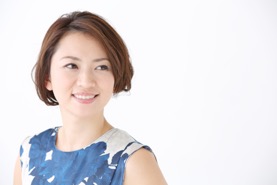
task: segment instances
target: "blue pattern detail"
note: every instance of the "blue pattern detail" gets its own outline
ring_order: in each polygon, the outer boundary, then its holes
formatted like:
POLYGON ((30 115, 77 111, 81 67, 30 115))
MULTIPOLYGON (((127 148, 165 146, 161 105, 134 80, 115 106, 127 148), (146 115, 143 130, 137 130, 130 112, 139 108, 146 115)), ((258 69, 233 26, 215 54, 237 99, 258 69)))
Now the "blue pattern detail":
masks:
POLYGON ((29 161, 28 172, 28 176, 32 176, 33 178, 30 185, 75 185, 84 184, 91 185, 95 183, 98 185, 121 185, 123 182, 126 160, 131 154, 126 153, 122 154, 125 150, 134 143, 136 143, 151 151, 150 147, 145 146, 134 140, 126 144, 122 149, 117 151, 112 157, 110 153, 106 153, 107 143, 103 141, 100 141, 92 144, 86 148, 71 152, 64 152, 60 151, 55 148, 56 133, 56 129, 49 129, 37 135, 33 136, 29 141, 30 147, 30 151, 25 151, 23 146, 20 149, 20 156, 22 156, 24 152, 28 152, 29 161), (108 163, 110 156, 111 158, 111 164, 108 163))

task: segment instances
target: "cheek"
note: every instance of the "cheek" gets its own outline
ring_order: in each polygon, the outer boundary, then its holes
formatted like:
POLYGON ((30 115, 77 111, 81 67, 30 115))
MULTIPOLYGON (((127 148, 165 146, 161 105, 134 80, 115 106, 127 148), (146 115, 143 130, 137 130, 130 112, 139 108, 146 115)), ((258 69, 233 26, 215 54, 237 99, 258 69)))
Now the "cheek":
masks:
POLYGON ((61 89, 59 88, 67 86, 73 81, 72 76, 71 76, 67 74, 62 71, 54 71, 51 73, 51 77, 49 85, 50 83, 51 85, 53 90, 57 89, 61 89))
POLYGON ((114 78, 111 74, 110 76, 107 76, 103 77, 97 82, 100 88, 101 86, 102 90, 104 90, 107 95, 109 94, 113 94, 114 88, 114 78))
POLYGON ((109 87, 110 87, 112 91, 114 90, 115 80, 113 76, 111 76, 110 79, 109 83, 109 87))

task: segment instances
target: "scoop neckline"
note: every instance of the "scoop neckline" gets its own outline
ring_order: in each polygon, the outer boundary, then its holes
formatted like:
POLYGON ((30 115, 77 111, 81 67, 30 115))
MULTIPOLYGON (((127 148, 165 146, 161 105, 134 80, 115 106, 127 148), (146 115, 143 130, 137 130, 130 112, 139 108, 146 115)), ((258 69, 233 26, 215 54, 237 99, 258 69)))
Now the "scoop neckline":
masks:
MULTIPOLYGON (((85 147, 78 149, 70 151, 64 151, 57 148, 56 143, 57 136, 59 128, 61 128, 61 126, 56 126, 58 127, 54 127, 53 132, 54 134, 55 132, 55 134, 51 143, 52 143, 52 148, 53 146, 54 150, 62 153, 73 153, 85 150, 87 148, 88 148, 94 144, 98 143, 99 141, 103 141, 103 139, 101 138, 108 137, 106 136, 110 134, 111 136, 115 131, 119 130, 118 129, 114 127, 104 133, 91 143, 89 144, 85 147)), ((110 137, 109 135, 108 138, 110 137)))

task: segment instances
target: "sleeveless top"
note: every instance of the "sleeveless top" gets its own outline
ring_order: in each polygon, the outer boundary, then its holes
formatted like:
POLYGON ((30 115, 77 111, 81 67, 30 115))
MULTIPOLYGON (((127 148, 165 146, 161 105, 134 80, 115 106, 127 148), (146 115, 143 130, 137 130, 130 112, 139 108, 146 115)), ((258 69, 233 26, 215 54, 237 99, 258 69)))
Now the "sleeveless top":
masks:
POLYGON ((98 139, 88 146, 79 150, 68 152, 64 152, 57 149, 55 145, 59 126, 54 128, 51 128, 31 137, 26 138, 20 147, 20 156, 22 171, 22 181, 23 185, 103 185, 122 185, 124 178, 125 164, 128 158, 136 151, 141 148, 144 148, 152 152, 151 148, 138 142, 126 132, 117 128, 113 128, 102 135, 98 139))

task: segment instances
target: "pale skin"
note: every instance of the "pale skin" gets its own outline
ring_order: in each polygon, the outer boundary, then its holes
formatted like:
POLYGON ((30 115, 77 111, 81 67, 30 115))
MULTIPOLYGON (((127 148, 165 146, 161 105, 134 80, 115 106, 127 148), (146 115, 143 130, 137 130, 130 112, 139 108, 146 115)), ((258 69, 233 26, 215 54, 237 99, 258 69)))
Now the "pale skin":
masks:
MULTIPOLYGON (((87 146, 95 140, 113 127, 107 121, 104 116, 104 108, 113 95, 114 79, 111 69, 110 63, 105 52, 101 46, 96 40, 89 36, 79 32, 71 32, 61 39, 58 45, 57 50, 53 56, 51 62, 50 76, 46 83, 46 88, 53 91, 59 103, 63 126, 59 130, 56 143, 56 147, 62 151, 73 151, 87 146)), ((133 154, 126 162, 126 168, 124 178, 124 185, 167 185, 166 181, 153 154, 145 149, 140 149, 133 154)), ((18 156, 16 162, 14 172, 14 185, 22 185, 20 160, 18 156)))

